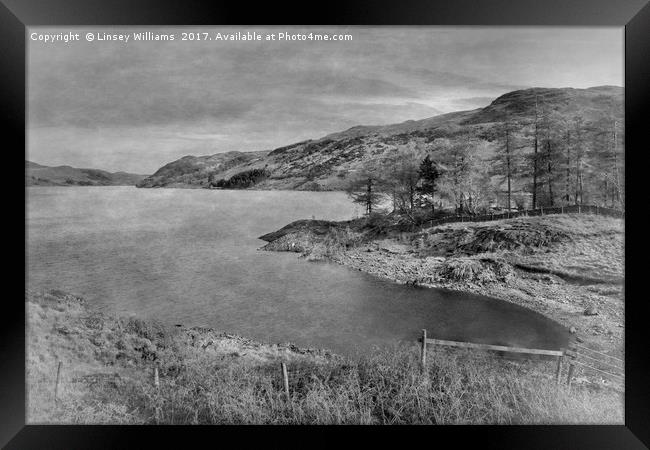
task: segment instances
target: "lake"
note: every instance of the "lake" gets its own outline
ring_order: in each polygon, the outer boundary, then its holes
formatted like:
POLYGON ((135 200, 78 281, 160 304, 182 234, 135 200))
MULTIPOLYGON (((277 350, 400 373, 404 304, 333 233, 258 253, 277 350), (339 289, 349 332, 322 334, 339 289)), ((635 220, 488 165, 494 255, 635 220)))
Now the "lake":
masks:
POLYGON ((292 342, 300 346, 324 347, 347 355, 372 346, 416 339, 425 327, 430 337, 497 344, 556 349, 566 344, 567 329, 539 314, 513 304, 471 294, 398 285, 333 263, 305 261, 296 254, 258 251, 265 242, 256 238, 296 220, 308 218, 340 220, 356 217, 362 210, 340 192, 248 191, 169 189, 143 189, 121 187, 31 187, 27 189, 27 280, 29 289, 60 289, 84 296, 90 305, 106 312, 156 319, 172 324, 206 326, 267 342, 292 342))

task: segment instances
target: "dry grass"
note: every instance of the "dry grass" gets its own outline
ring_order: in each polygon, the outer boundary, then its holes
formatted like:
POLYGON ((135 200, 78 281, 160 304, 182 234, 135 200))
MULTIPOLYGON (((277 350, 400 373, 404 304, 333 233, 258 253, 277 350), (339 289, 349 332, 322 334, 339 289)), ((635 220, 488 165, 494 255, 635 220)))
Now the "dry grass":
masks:
POLYGON ((435 274, 440 281, 461 282, 472 282, 481 284, 507 280, 513 274, 511 266, 504 261, 491 259, 481 259, 470 257, 458 257, 444 260, 436 269, 435 274))
MULTIPOLYGON (((322 364, 298 363, 289 364, 291 398, 287 401, 283 392, 278 364, 260 366, 193 364, 174 376, 162 376, 159 389, 146 379, 115 382, 110 380, 94 385, 86 396, 83 410, 88 417, 75 416, 73 407, 78 409, 79 401, 62 405, 65 417, 86 423, 102 420, 134 421, 144 423, 189 424, 495 424, 622 423, 622 399, 613 394, 570 390, 564 387, 558 388, 551 379, 529 368, 529 372, 519 370, 521 363, 501 361, 470 354, 444 352, 432 357, 426 373, 420 374, 416 349, 403 347, 385 351, 378 351, 355 362, 322 364)), ((550 373, 552 364, 547 363, 545 368, 550 373)))
POLYGON ((28 423, 151 423, 184 424, 399 424, 622 423, 622 395, 608 390, 595 391, 576 386, 569 390, 555 385, 552 375, 554 364, 548 361, 527 362, 500 360, 485 355, 455 351, 430 352, 427 373, 420 373, 418 349, 415 345, 376 350, 359 359, 323 358, 307 353, 300 354, 236 338, 227 338, 208 330, 167 329, 159 324, 135 319, 115 319, 87 312, 81 302, 72 298, 47 295, 32 297, 28 303, 28 423), (290 375, 291 400, 284 398, 278 361, 287 361, 290 375), (58 404, 53 399, 55 367, 58 360, 65 362, 58 404), (160 388, 153 386, 151 374, 155 363, 160 367, 160 388))
POLYGON ((480 280, 481 266, 464 256, 485 256, 515 264, 578 278, 582 277, 609 282, 618 282, 622 279, 624 268, 624 220, 601 216, 567 214, 531 217, 472 224, 453 224, 431 228, 412 236, 413 246, 420 257, 439 256, 458 259, 447 263, 450 269, 446 273, 451 280, 480 280))

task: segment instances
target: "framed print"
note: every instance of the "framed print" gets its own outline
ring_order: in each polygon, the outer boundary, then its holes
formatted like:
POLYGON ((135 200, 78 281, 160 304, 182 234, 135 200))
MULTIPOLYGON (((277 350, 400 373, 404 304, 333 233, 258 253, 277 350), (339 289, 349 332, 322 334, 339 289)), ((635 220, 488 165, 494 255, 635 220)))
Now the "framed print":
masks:
POLYGON ((24 302, 11 292, 3 339, 2 442, 8 448, 69 448, 147 446, 205 438, 287 436, 357 432, 469 443, 471 438, 490 448, 648 448, 648 371, 641 297, 630 288, 641 266, 631 263, 638 206, 634 158, 644 154, 641 113, 647 106, 650 7, 643 2, 475 2, 327 3, 313 16, 286 5, 246 6, 225 3, 2 1, 5 120, 17 142, 4 152, 17 160, 24 147, 24 199, 11 195, 26 219, 6 236, 24 236, 24 302))

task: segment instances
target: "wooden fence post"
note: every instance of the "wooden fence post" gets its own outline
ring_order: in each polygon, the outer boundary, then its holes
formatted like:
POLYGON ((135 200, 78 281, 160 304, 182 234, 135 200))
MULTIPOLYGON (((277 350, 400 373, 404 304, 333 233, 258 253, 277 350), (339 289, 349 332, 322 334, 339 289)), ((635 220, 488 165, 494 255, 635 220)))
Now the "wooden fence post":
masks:
POLYGON ((426 368, 426 354, 427 350, 426 345, 427 334, 426 329, 422 329, 422 333, 421 354, 421 370, 424 372, 426 368))
POLYGON ((281 364, 282 375, 283 379, 284 390, 288 401, 290 400, 290 395, 288 377, 287 369, 286 365, 283 361, 281 364))
POLYGON ((55 386, 55 394, 54 392, 55 404, 58 400, 58 393, 60 378, 60 374, 62 365, 62 361, 59 361, 57 366, 57 370, 55 386))
POLYGON ((154 368, 154 380, 153 380, 155 388, 159 388, 159 372, 157 362, 154 368))
POLYGON ((578 204, 578 213, 581 213, 581 206, 582 205, 578 204))
POLYGON ((564 214, 564 208, 565 207, 561 206, 561 214, 564 214))
POLYGON ((543 207, 544 206, 540 207, 540 215, 544 215, 544 212, 543 207))
POLYGON ((573 374, 575 369, 575 365, 572 363, 570 363, 569 366, 568 374, 567 379, 567 384, 570 388, 572 382, 573 374))
POLYGON ((559 384, 560 380, 562 364, 562 356, 559 356, 557 361, 556 374, 556 384, 559 384))

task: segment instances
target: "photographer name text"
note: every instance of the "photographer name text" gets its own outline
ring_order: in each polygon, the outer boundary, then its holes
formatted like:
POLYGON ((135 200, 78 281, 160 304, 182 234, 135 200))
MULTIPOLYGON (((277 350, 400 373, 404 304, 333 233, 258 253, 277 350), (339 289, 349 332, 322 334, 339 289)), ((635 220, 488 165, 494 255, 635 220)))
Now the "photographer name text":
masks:
POLYGON ((145 31, 143 32, 111 33, 105 32, 91 32, 41 33, 33 32, 29 34, 29 40, 47 44, 68 43, 80 41, 95 42, 120 42, 126 44, 132 42, 157 42, 190 41, 239 42, 251 42, 274 41, 282 42, 303 41, 352 41, 352 34, 300 32, 289 32, 283 31, 272 33, 260 33, 255 31, 221 32, 195 32, 161 33, 145 31))

